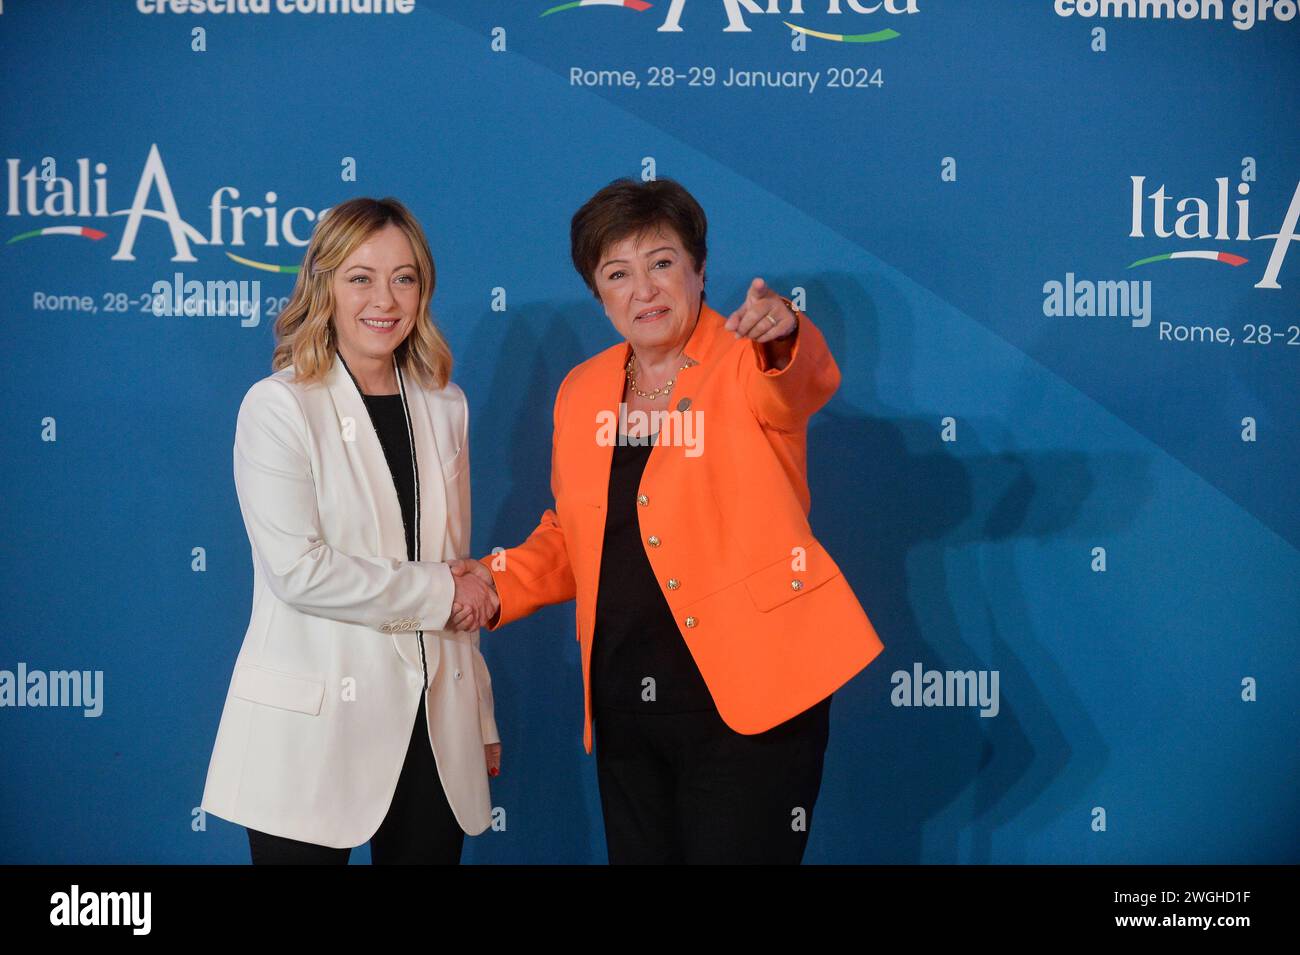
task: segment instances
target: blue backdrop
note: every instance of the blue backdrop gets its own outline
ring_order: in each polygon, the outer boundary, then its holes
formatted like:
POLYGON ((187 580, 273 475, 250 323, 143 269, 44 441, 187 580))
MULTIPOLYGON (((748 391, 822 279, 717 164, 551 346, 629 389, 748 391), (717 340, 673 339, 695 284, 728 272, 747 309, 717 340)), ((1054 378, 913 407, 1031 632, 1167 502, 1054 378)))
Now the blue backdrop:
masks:
MULTIPOLYGON (((0 377, 4 490, 0 672, 0 862, 247 862, 243 829, 196 813, 224 695, 251 607, 251 560, 230 474, 235 413, 247 387, 269 372, 274 312, 294 277, 255 266, 297 266, 316 214, 353 195, 398 196, 422 219, 439 269, 434 308, 470 402, 475 553, 520 542, 549 503, 550 403, 567 369, 617 339, 568 261, 568 217, 595 190, 618 175, 676 177, 710 214, 709 301, 727 312, 755 274, 801 301, 831 342, 844 385, 809 430, 814 530, 843 567, 887 649, 838 695, 807 862, 1298 862, 1296 674, 1300 633, 1300 377, 1300 153, 1300 27, 1293 2, 697 0, 552 8, 554 0, 0 2, 0 8, 3 316, 7 373, 0 377), (151 287, 183 278, 260 281, 261 317, 158 316, 147 309, 151 287), (998 707, 904 706, 894 685, 917 669, 997 674, 998 707), (102 674, 97 708, 18 705, 20 669, 102 674)), ((581 749, 582 694, 571 604, 483 637, 504 745, 504 772, 492 789, 507 826, 466 841, 469 862, 605 861, 595 764, 581 749)))

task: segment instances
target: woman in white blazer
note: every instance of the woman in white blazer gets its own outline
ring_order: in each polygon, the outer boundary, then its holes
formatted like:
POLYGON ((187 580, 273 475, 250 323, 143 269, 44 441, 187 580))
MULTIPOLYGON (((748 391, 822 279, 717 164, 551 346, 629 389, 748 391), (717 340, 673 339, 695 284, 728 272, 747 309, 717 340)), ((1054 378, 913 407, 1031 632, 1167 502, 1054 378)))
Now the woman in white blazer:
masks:
POLYGON ((250 387, 239 409, 234 448, 234 481, 253 556, 253 609, 226 698, 201 802, 204 811, 247 827, 253 862, 347 863, 351 848, 370 840, 373 862, 458 863, 465 833, 479 834, 490 824, 489 776, 499 772, 500 749, 489 674, 479 648, 478 627, 496 610, 495 595, 473 575, 454 576, 450 566, 470 552, 470 485, 467 406, 463 391, 450 381, 451 353, 429 314, 435 269, 422 228, 399 201, 360 198, 336 206, 317 225, 289 302, 277 321, 273 374, 250 387), (470 629, 451 630, 454 610, 470 629))

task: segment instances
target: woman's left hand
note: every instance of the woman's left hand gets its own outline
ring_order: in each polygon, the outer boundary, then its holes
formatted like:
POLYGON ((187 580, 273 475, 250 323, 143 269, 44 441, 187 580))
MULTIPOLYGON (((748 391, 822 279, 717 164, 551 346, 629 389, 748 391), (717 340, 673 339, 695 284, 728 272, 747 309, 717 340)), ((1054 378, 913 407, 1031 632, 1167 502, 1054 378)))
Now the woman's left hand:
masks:
POLYGON ((494 777, 500 775, 501 755, 502 748, 500 743, 494 743, 492 744, 485 744, 485 756, 488 775, 494 777))
POLYGON ((760 276, 752 280, 743 304, 726 319, 725 328, 739 337, 747 337, 762 344, 784 337, 793 332, 797 324, 797 319, 780 296, 766 284, 760 276))

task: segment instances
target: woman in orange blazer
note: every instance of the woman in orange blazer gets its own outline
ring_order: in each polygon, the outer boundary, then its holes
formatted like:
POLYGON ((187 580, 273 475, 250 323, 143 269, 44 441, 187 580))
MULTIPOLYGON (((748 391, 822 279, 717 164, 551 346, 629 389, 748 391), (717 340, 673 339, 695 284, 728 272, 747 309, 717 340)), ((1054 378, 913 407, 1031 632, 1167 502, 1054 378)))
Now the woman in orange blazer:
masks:
POLYGON ((563 380, 555 401, 551 481, 555 504, 523 544, 453 569, 491 577, 501 604, 493 620, 475 620, 470 610, 455 612, 461 624, 499 628, 546 605, 576 598, 576 634, 581 647, 585 694, 584 747, 595 748, 610 862, 800 862, 822 776, 831 694, 879 655, 884 647, 838 566, 810 531, 806 459, 807 421, 836 391, 841 376, 822 335, 809 319, 755 278, 743 306, 726 318, 703 302, 707 219, 695 199, 678 183, 615 181, 592 197, 572 218, 573 263, 625 341, 576 366, 563 380))

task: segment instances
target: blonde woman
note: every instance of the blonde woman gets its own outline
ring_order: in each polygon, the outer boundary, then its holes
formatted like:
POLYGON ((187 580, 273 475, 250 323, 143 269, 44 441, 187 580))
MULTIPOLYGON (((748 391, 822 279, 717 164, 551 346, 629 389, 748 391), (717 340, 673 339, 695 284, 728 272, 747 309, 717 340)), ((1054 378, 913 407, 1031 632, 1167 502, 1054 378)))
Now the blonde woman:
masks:
POLYGON ((204 811, 247 827, 253 863, 347 863, 351 848, 370 840, 373 863, 457 863, 465 834, 480 834, 490 823, 489 777, 499 773, 500 750, 490 681, 475 629, 452 630, 453 609, 469 622, 495 613, 495 596, 477 577, 452 575, 451 564, 470 549, 470 483, 466 399, 450 380, 451 354, 429 311, 436 273, 423 229, 405 207, 394 199, 357 198, 335 207, 318 223, 288 305, 277 320, 272 374, 250 387, 239 409, 234 446, 234 481, 253 556, 253 609, 225 702, 201 802, 204 811))

